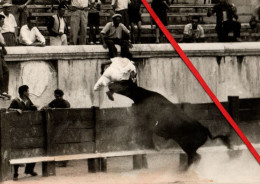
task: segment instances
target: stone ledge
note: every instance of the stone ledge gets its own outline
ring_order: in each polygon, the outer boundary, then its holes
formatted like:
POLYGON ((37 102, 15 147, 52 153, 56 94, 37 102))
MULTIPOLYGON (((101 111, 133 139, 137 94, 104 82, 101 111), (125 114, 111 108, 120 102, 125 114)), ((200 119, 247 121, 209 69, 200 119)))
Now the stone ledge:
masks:
MULTIPOLYGON (((57 46, 35 47, 7 47, 8 54, 6 57, 6 61, 13 61, 43 60, 76 59, 100 59, 104 58, 108 59, 108 50, 106 50, 100 45, 86 45, 82 46, 57 46)), ((240 43, 202 43, 180 44, 180 46, 187 55, 188 56, 206 56, 245 55, 252 55, 256 56, 260 55, 260 46, 259 42, 242 42, 240 43)), ((135 58, 165 57, 178 57, 178 55, 170 44, 134 44, 134 46, 131 50, 131 52, 135 58)), ((118 50, 121 49, 117 46, 118 50)))

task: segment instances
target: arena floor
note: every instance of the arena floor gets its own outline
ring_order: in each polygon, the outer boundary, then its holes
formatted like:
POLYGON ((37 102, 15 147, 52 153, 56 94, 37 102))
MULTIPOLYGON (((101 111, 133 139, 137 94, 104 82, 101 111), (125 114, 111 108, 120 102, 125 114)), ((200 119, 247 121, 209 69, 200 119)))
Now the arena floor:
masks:
POLYGON ((131 157, 112 158, 108 159, 108 173, 88 173, 87 162, 83 160, 79 161, 70 161, 67 167, 63 168, 61 167, 57 167, 56 172, 56 176, 46 177, 41 177, 41 164, 37 163, 36 170, 40 176, 35 177, 31 177, 21 174, 25 168, 20 168, 19 181, 7 181, 2 183, 7 184, 12 184, 16 183, 27 184, 92 184, 99 184, 103 183, 110 184, 177 184, 252 184, 260 184, 260 166, 247 150, 232 158, 231 160, 226 151, 220 151, 212 149, 211 151, 206 151, 204 150, 200 151, 202 158, 200 162, 195 166, 191 167, 185 174, 178 171, 178 155, 172 153, 158 152, 158 154, 149 155, 147 156, 148 162, 148 169, 132 170, 132 161, 131 157))

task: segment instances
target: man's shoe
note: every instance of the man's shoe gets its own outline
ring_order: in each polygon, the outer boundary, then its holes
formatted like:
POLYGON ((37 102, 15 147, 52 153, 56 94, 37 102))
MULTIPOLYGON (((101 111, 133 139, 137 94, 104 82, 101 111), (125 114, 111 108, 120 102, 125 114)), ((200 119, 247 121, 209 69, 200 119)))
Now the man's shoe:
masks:
POLYGON ((29 172, 25 172, 25 174, 30 174, 32 176, 37 176, 38 174, 37 173, 33 171, 34 172, 27 173, 29 172))
POLYGON ((13 181, 18 181, 18 174, 14 174, 13 179, 13 181))
POLYGON ((108 97, 111 101, 114 101, 113 93, 109 91, 106 92, 106 93, 108 97))

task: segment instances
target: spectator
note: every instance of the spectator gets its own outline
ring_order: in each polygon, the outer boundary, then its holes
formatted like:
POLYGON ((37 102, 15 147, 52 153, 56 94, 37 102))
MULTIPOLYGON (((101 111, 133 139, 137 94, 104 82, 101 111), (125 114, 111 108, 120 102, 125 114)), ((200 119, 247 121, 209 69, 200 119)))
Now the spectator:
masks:
MULTIPOLYGON (((169 0, 152 0, 151 6, 154 11, 157 15, 163 24, 166 26, 168 25, 167 20, 167 11, 169 8, 169 0)), ((156 43, 159 43, 160 41, 159 39, 160 35, 160 31, 158 26, 156 24, 156 43)))
POLYGON ((128 5, 130 2, 130 0, 112 0, 111 4, 116 13, 116 14, 120 14, 122 17, 122 22, 129 30, 129 20, 128 9, 128 5))
POLYGON ((64 13, 65 15, 66 8, 64 4, 60 4, 58 7, 58 10, 57 15, 54 15, 48 20, 47 27, 50 34, 50 45, 68 45, 67 42, 67 37, 68 29, 67 24, 64 18, 64 13))
POLYGON ((101 6, 101 1, 99 0, 92 0, 91 5, 89 12, 88 18, 88 22, 90 30, 90 33, 89 38, 90 44, 99 43, 101 43, 97 40, 96 35, 99 35, 99 29, 100 23, 99 19, 100 19, 99 13, 101 6), (95 26, 95 32, 94 30, 93 26, 94 28, 95 26))
POLYGON ((11 9, 13 5, 9 3, 5 3, 3 6, 3 12, 0 13, 0 14, 5 16, 4 23, 4 24, 1 31, 3 36, 5 40, 6 46, 16 46, 17 44, 17 38, 18 40, 17 34, 18 30, 17 29, 17 25, 16 21, 14 17, 11 13, 11 9))
MULTIPOLYGON (((27 85, 23 85, 18 88, 19 97, 14 99, 11 103, 9 107, 10 110, 15 110, 21 114, 22 114, 22 111, 36 111, 37 109, 37 108, 32 102, 29 97, 29 88, 27 85)), ((35 176, 39 175, 35 172, 34 171, 35 163, 28 163, 30 164, 26 164, 25 170, 25 174, 30 174, 31 176, 35 176)), ((18 173, 19 165, 14 165, 14 171, 13 180, 18 180, 18 173)))
MULTIPOLYGON (((48 105, 49 108, 70 108, 70 103, 66 100, 63 99, 64 92, 62 90, 58 89, 57 89, 54 91, 54 95, 55 99, 51 101, 48 105)), ((56 166, 61 167, 66 167, 68 161, 58 161, 60 162, 56 162, 56 166)))
POLYGON ((127 53, 131 55, 129 51, 129 47, 132 47, 131 43, 130 43, 126 40, 122 39, 122 33, 124 32, 128 37, 130 36, 130 32, 121 22, 121 17, 123 17, 119 14, 116 14, 112 16, 112 22, 108 22, 102 30, 100 35, 103 46, 106 50, 107 47, 109 50, 109 54, 110 58, 116 57, 117 55, 117 50, 115 46, 115 44, 119 44, 121 47, 121 53, 127 53))
POLYGON ((20 28, 27 23, 27 17, 28 17, 30 13, 27 7, 27 5, 35 1, 33 0, 7 0, 5 1, 16 6, 13 7, 13 14, 16 20, 18 27, 20 28))
POLYGON ((129 15, 130 20, 129 18, 131 29, 131 40, 133 43, 135 42, 134 37, 134 27, 136 23, 137 25, 138 30, 137 43, 140 43, 141 35, 141 7, 140 9, 141 5, 141 1, 139 0, 131 0, 131 4, 130 2, 128 11, 129 15))
POLYGON ((55 99, 48 104, 48 107, 53 108, 70 108, 70 103, 66 100, 63 99, 64 92, 62 90, 58 89, 57 88, 54 92, 54 95, 55 99))
POLYGON ((204 30, 202 26, 200 24, 199 26, 200 17, 198 16, 192 16, 192 23, 185 25, 183 34, 183 38, 182 42, 190 43, 197 42, 204 42, 205 35, 204 34, 204 30))
POLYGON ((35 19, 32 17, 28 17, 27 20, 27 24, 22 27, 20 31, 20 36, 19 40, 21 45, 30 46, 45 46, 45 39, 44 37, 35 26, 35 19))
MULTIPOLYGON (((10 99, 11 97, 12 96, 8 95, 8 91, 9 77, 9 71, 6 63, 4 57, 7 53, 6 49, 5 48, 5 42, 3 37, 0 31, 0 45, 2 48, 0 52, 0 93, 2 98, 6 98, 10 99)), ((0 15, 0 29, 1 29, 4 23, 4 21, 5 17, 2 15, 0 15)))
POLYGON ((86 43, 86 39, 88 19, 88 0, 71 0, 71 5, 73 6, 69 9, 72 11, 70 22, 71 31, 70 32, 70 41, 72 45, 77 45, 78 34, 80 30, 80 35, 79 44, 81 45, 85 45, 86 43))
POLYGON ((220 42, 225 42, 230 41, 228 37, 228 33, 232 31, 233 31, 234 35, 234 41, 241 41, 240 37, 240 33, 241 25, 237 20, 238 19, 238 15, 236 13, 236 9, 234 5, 228 3, 227 0, 221 0, 215 5, 214 5, 213 9, 209 9, 208 13, 208 17, 216 13, 216 31, 220 42), (235 21, 233 19, 234 17, 235 21))

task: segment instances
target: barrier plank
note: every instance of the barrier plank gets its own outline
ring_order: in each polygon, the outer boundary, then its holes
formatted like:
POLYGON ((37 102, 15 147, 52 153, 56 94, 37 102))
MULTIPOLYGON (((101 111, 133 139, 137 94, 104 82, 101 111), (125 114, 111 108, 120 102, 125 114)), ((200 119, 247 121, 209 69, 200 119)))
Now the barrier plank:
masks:
POLYGON ((18 127, 20 128, 15 128, 11 127, 10 130, 10 136, 12 137, 19 138, 17 139, 21 138, 38 137, 43 137, 44 135, 44 126, 42 125, 35 125, 32 127, 28 128, 18 127))
POLYGON ((24 158, 33 157, 42 156, 46 156, 46 152, 45 149, 41 148, 29 148, 27 149, 12 149, 10 154, 10 158, 24 158))
POLYGON ((63 144, 53 144, 53 146, 52 151, 53 155, 59 155, 72 154, 89 153, 93 153, 94 151, 94 142, 81 142, 83 143, 79 143, 63 144))
POLYGON ((70 143, 87 142, 93 142, 94 138, 94 134, 93 129, 65 129, 59 136, 55 137, 55 143, 70 143))
POLYGON ((44 148, 45 144, 45 140, 44 137, 40 137, 26 138, 18 138, 12 137, 11 140, 11 148, 14 149, 22 149, 39 148, 44 148))

